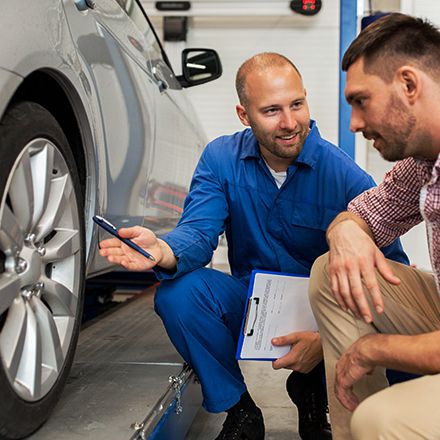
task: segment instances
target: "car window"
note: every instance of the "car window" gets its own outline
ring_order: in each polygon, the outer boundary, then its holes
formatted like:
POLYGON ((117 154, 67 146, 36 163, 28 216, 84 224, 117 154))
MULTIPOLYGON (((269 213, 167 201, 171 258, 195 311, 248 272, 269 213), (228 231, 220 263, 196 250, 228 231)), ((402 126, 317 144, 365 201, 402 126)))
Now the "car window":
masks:
POLYGON ((141 8, 135 0, 116 0, 116 1, 126 13, 144 36, 149 47, 153 47, 157 53, 162 53, 161 47, 159 43, 156 38, 155 34, 151 27, 149 22, 145 16, 141 8))

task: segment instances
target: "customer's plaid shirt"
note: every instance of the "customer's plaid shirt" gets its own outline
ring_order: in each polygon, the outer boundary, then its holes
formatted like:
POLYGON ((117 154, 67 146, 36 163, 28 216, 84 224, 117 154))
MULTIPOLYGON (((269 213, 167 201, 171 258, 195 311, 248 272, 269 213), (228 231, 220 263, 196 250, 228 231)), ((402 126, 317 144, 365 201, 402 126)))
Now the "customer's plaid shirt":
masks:
POLYGON ((426 220, 429 247, 432 266, 437 280, 437 287, 439 292, 440 267, 440 154, 437 161, 425 161, 409 158, 398 162, 385 176, 384 180, 377 188, 373 188, 361 194, 349 203, 348 210, 357 214, 368 224, 374 236, 377 246, 382 247, 389 244, 394 240, 422 221, 426 220))

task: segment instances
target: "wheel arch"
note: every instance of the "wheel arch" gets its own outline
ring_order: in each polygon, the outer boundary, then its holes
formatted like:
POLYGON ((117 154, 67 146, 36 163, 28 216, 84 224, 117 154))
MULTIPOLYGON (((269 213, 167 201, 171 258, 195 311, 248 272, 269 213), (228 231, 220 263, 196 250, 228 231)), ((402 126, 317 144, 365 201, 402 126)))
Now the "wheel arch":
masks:
MULTIPOLYGON (((92 130, 82 100, 69 80, 60 73, 50 69, 42 69, 33 72, 26 77, 20 85, 12 98, 11 103, 19 101, 33 101, 47 109, 55 118, 62 128, 72 150, 79 175, 86 219, 91 217, 94 211, 97 198, 94 188, 98 188, 95 166, 96 162, 92 130)), ((86 220, 86 255, 88 260, 90 246, 90 229, 86 220)))

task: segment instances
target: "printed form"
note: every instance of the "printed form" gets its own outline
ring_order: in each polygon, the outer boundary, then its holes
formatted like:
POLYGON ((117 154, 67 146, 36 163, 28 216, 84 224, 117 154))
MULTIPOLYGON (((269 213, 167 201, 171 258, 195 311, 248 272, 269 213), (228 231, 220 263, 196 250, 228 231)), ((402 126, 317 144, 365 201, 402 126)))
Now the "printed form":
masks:
POLYGON ((255 271, 251 280, 248 301, 237 353, 237 359, 264 359, 271 360, 279 358, 289 352, 291 346, 276 347, 271 344, 271 338, 281 336, 297 331, 317 331, 317 325, 310 307, 308 296, 308 290, 309 278, 277 273, 255 271))

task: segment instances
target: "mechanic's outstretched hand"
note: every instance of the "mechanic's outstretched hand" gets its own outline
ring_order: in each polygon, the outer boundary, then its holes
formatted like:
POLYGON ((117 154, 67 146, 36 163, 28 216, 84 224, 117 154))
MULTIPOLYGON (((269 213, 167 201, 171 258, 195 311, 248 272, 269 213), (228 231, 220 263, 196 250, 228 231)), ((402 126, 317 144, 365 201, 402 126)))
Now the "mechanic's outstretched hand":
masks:
POLYGON ((100 255, 107 258, 109 262, 120 265, 128 270, 135 271, 142 271, 150 269, 160 262, 163 256, 162 246, 160 242, 154 233, 148 229, 138 226, 126 228, 121 228, 117 231, 121 237, 130 239, 136 244, 151 254, 155 258, 156 262, 151 261, 135 250, 125 244, 117 238, 111 238, 100 241, 100 255))
POLYGON ((278 359, 272 362, 272 367, 277 370, 283 368, 291 369, 303 373, 309 373, 323 358, 323 353, 319 333, 308 331, 302 332, 294 332, 284 336, 277 337, 272 339, 272 344, 276 346, 281 346, 290 345, 291 347, 290 352, 278 359))
POLYGON ((340 222, 329 228, 327 235, 330 250, 328 271, 331 282, 331 287, 335 299, 342 309, 351 311, 358 318, 368 323, 372 322, 373 317, 364 292, 363 285, 368 290, 377 313, 382 313, 384 308, 383 300, 376 275, 376 270, 388 281, 393 284, 399 284, 400 280, 395 276, 382 253, 368 234, 354 221, 348 219, 340 222))

